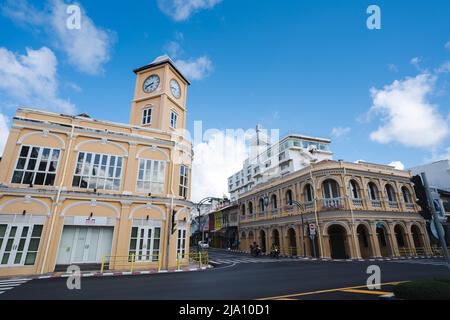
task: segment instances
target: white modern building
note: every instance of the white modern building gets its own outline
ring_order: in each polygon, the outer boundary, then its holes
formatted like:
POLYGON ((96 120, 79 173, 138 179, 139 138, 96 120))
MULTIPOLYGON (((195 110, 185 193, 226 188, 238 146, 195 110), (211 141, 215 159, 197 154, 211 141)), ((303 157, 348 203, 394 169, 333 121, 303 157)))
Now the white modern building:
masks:
POLYGON ((300 170, 308 166, 312 163, 333 159, 333 154, 329 148, 331 140, 324 138, 312 137, 299 134, 289 134, 277 142, 272 144, 268 143, 268 139, 259 136, 259 131, 260 127, 258 125, 256 142, 259 152, 244 161, 242 169, 228 178, 228 189, 231 201, 237 201, 242 193, 248 192, 257 185, 289 174, 300 170))
POLYGON ((426 175, 428 182, 430 186, 441 190, 450 191, 450 159, 445 159, 447 160, 443 160, 428 164, 411 168, 410 171, 415 175, 419 175, 424 172, 426 175))

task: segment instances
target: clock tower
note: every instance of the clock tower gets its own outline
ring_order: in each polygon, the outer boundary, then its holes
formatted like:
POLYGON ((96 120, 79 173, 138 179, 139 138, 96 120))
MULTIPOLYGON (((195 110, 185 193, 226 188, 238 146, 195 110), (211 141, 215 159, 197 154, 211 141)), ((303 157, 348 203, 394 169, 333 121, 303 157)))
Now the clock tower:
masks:
POLYGON ((130 124, 136 126, 167 131, 182 129, 186 128, 186 98, 187 88, 191 84, 166 54, 157 58, 150 64, 134 70, 137 77, 134 97, 132 104, 130 116, 130 124))

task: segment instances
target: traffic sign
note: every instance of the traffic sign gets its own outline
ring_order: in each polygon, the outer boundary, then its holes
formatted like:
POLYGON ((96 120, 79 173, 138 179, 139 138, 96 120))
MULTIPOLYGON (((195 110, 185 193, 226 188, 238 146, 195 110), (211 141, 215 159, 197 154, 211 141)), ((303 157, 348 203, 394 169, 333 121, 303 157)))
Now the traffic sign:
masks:
POLYGON ((315 236, 316 234, 316 228, 315 224, 309 224, 309 231, 311 236, 315 236))

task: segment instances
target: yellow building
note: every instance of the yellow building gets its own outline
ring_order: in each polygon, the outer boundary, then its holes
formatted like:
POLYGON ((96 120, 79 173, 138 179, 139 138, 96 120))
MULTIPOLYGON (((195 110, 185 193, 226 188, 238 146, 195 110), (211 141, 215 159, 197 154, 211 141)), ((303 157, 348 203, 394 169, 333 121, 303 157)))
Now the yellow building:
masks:
POLYGON ((283 177, 258 186, 241 196, 239 200, 240 222, 240 250, 249 250, 249 246, 256 241, 265 252, 269 252, 274 244, 281 248, 282 254, 314 256, 325 258, 348 259, 372 258, 430 254, 431 250, 425 221, 418 212, 419 207, 413 202, 416 198, 411 181, 411 172, 401 171, 389 166, 366 163, 351 163, 340 161, 322 161, 283 177), (314 241, 310 236, 310 224, 315 232, 314 241))
POLYGON ((189 82, 166 55, 147 65, 134 71, 137 78, 129 125, 91 119, 88 115, 72 116, 22 108, 17 110, 0 164, 0 276, 27 274, 40 274, 64 269, 73 264, 86 268, 97 266, 104 260, 110 261, 113 269, 123 269, 134 260, 135 269, 170 268, 176 267, 178 256, 186 264, 188 248, 190 200, 192 145, 183 135, 186 123, 186 94, 189 82))

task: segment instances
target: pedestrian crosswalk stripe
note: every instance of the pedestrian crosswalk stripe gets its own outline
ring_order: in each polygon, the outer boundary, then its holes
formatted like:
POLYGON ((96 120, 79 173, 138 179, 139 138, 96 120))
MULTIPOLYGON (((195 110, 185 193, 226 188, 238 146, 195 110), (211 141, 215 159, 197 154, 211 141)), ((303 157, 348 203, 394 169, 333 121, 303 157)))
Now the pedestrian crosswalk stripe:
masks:
POLYGON ((23 284, 31 280, 27 279, 10 279, 8 280, 0 280, 0 295, 5 293, 6 291, 11 290, 18 287, 23 284))

